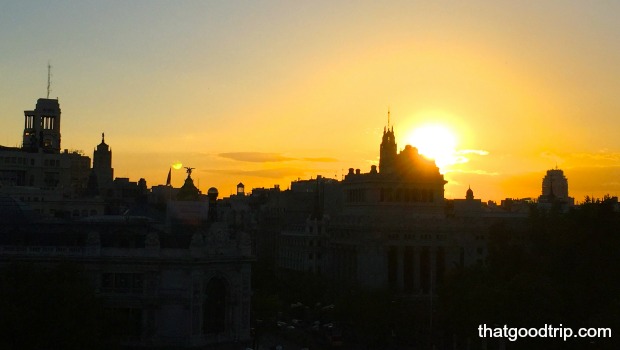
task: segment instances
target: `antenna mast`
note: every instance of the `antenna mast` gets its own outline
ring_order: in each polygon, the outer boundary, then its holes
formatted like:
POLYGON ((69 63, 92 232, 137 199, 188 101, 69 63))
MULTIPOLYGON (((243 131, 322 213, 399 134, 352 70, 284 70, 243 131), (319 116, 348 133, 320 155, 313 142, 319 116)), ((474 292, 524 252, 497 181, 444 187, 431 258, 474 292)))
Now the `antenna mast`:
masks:
POLYGON ((390 109, 388 106, 388 116, 387 125, 389 131, 390 123, 390 109))
POLYGON ((48 63, 48 67, 47 65, 48 71, 47 88, 47 99, 49 99, 49 97, 51 89, 51 66, 49 60, 48 63))

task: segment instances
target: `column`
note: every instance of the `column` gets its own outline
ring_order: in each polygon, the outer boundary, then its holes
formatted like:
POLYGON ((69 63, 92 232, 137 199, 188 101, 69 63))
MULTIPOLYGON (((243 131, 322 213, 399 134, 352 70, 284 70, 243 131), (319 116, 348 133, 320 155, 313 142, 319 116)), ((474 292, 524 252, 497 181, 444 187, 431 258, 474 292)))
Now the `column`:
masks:
POLYGON ((419 246, 415 246, 414 248, 413 246, 413 272, 414 290, 414 294, 418 294, 420 293, 421 283, 420 284, 421 279, 421 275, 420 271, 421 267, 421 256, 420 252, 421 248, 419 246))
POLYGON ((404 269, 403 270, 404 261, 403 263, 404 257, 404 250, 402 246, 397 246, 396 248, 397 260, 397 291, 403 291, 404 283, 403 277, 403 273, 404 269))
POLYGON ((430 286, 429 293, 435 294, 437 289, 437 278, 436 280, 437 272, 437 247, 433 246, 432 245, 429 249, 430 263, 429 262, 430 274, 429 272, 430 280, 430 286))

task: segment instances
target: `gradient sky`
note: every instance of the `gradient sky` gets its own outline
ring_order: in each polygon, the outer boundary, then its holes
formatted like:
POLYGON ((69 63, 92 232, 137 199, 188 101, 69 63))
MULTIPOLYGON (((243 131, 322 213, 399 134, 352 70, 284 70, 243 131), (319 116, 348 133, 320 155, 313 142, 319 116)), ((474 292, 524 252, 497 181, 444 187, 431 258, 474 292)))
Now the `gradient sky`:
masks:
MULTIPOLYGON (((62 148, 83 150, 90 157, 103 132, 112 148, 115 176, 146 179, 150 186, 164 183, 171 163, 178 162, 197 168, 192 175, 203 191, 215 185, 223 196, 232 193, 239 181, 248 188, 280 186, 287 189, 292 179, 322 176, 339 178, 350 166, 367 172, 378 160, 380 138, 390 109, 399 149, 403 148, 416 128, 432 122, 451 129, 457 138, 456 151, 461 162, 445 168, 446 198, 463 198, 470 184, 477 198, 497 200, 508 197, 535 197, 540 195, 542 176, 557 164, 569 179, 569 194, 581 202, 585 196, 620 195, 620 28, 619 1, 158 1, 0 1, 0 145, 20 146, 24 110, 33 109, 37 98, 46 96, 48 60, 52 66, 52 98, 59 98, 62 111, 62 148)), ((180 186, 186 174, 173 170, 173 185, 180 186)))

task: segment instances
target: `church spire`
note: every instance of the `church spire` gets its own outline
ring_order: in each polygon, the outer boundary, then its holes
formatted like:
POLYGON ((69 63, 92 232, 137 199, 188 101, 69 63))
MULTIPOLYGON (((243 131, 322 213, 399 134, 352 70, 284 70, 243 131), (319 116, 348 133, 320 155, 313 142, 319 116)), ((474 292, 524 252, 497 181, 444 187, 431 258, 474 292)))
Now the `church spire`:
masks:
POLYGON ((392 171, 394 166, 397 152, 397 147, 394 136, 393 125, 390 130, 390 125, 391 119, 390 110, 388 107, 387 131, 384 126, 384 131, 380 148, 379 172, 383 172, 388 173, 392 171))

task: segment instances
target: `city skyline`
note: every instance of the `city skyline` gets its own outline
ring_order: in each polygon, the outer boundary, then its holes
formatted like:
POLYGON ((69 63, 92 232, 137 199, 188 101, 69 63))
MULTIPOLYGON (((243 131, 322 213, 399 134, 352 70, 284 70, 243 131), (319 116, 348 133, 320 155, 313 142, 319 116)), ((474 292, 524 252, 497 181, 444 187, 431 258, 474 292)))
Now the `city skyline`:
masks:
MULTIPOLYGON (((478 2, 416 5, 397 1, 380 4, 253 2, 212 3, 176 2, 88 3, 0 3, 0 41, 6 50, 1 68, 2 122, 0 145, 20 146, 24 110, 33 109, 37 98, 46 96, 48 59, 53 67, 50 98, 59 98, 63 117, 62 148, 81 149, 90 159, 103 131, 114 153, 112 161, 118 177, 145 178, 150 186, 164 184, 170 167, 176 163, 197 168, 194 177, 203 192, 214 185, 224 197, 235 192, 236 183, 243 182, 247 189, 277 185, 287 189, 291 180, 322 176, 340 179, 351 167, 367 172, 378 163, 381 136, 389 108, 399 150, 412 141, 417 129, 436 124, 453 133, 452 163, 441 167, 447 181, 446 198, 463 198, 469 185, 482 200, 498 200, 508 197, 538 197, 545 171, 559 166, 568 178, 570 195, 580 202, 586 196, 617 195, 620 189, 620 140, 614 135, 619 126, 616 116, 620 103, 613 94, 620 89, 620 71, 614 64, 620 56, 620 44, 614 39, 620 28, 613 15, 620 5, 612 2, 523 4, 478 2)), ((179 188, 186 174, 173 170, 172 184, 179 188)))

